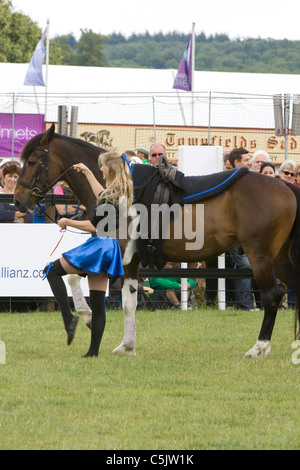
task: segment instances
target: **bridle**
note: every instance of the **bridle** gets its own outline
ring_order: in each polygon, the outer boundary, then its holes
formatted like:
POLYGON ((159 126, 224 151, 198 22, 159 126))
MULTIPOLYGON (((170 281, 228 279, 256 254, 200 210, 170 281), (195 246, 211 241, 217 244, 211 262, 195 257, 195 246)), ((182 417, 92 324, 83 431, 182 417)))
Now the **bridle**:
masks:
MULTIPOLYGON (((44 214, 46 216, 54 223, 58 223, 50 217, 40 205, 41 200, 45 197, 46 193, 59 181, 60 181, 65 174, 70 170, 73 169, 73 164, 68 168, 54 180, 49 184, 48 169, 48 157, 50 149, 50 144, 48 144, 46 148, 41 147, 37 147, 33 150, 39 150, 43 152, 43 155, 36 173, 33 178, 32 183, 28 183, 18 178, 17 183, 23 187, 27 189, 31 189, 32 193, 31 195, 39 198, 37 205, 44 214), (36 186, 39 181, 44 170, 46 171, 46 187, 42 190, 36 186)), ((62 237, 51 254, 52 255, 55 250, 60 242, 62 237)), ((89 232, 79 232, 81 234, 85 234, 89 232)))
POLYGON ((73 165, 71 166, 61 174, 53 181, 49 184, 48 171, 48 158, 50 147, 49 143, 46 148, 40 147, 36 147, 35 150, 39 150, 43 152, 43 155, 40 161, 40 163, 36 173, 33 178, 32 182, 28 183, 18 178, 17 183, 23 187, 27 189, 32 189, 32 196, 37 196, 40 200, 44 198, 46 194, 57 182, 61 180, 64 175, 71 169, 73 168, 73 165), (39 181, 41 177, 44 170, 46 171, 46 187, 42 190, 36 186, 39 181))

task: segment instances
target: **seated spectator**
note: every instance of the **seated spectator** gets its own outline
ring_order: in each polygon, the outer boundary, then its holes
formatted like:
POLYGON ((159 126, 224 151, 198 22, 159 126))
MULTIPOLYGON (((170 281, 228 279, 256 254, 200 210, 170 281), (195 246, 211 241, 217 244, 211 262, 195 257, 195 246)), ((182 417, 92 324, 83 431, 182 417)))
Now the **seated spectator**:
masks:
POLYGON ((152 303, 150 298, 149 295, 153 294, 154 290, 149 286, 144 284, 144 279, 139 277, 138 282, 138 288, 137 303, 137 307, 139 310, 143 309, 147 309, 151 308, 152 303))
POLYGON ((260 168, 259 173, 269 176, 274 177, 276 177, 276 173, 275 166, 272 162, 262 162, 260 168))
MULTIPOLYGON (((181 278, 171 278, 151 278, 150 283, 150 287, 154 290, 154 294, 150 296, 154 307, 162 309, 167 308, 181 308, 180 299, 181 301, 181 278)), ((187 297, 189 300, 190 294, 190 290, 196 287, 196 281, 188 278, 187 290, 188 288, 188 293, 187 297)), ((166 263, 165 268, 170 269, 174 268, 174 264, 170 262, 166 263)))
MULTIPOLYGON (((33 213, 25 213, 18 211, 13 203, 2 203, 0 206, 0 223, 31 223, 33 220, 33 213)), ((3 175, 2 183, 3 181, 3 188, 0 189, 0 192, 6 194, 14 194, 17 182, 20 172, 21 168, 19 163, 14 161, 5 163, 2 167, 3 175)))
POLYGON ((279 169, 279 176, 281 179, 290 183, 293 183, 295 178, 295 169, 296 163, 292 160, 285 160, 281 165, 279 169))
MULTIPOLYGON (((86 213, 86 209, 83 205, 79 204, 55 204, 56 214, 56 221, 63 217, 70 219, 83 220, 89 220, 86 213)), ((54 188, 54 194, 59 195, 66 195, 70 196, 74 193, 72 191, 66 182, 59 182, 54 188)))

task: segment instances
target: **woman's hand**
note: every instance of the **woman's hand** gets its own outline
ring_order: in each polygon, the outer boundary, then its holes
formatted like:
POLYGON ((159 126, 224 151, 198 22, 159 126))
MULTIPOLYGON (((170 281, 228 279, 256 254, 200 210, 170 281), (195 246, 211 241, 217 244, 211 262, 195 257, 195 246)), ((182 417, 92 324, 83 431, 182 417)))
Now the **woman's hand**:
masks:
POLYGON ((66 228, 68 225, 69 219, 65 217, 63 217, 59 219, 57 223, 61 229, 66 229, 66 228))
POLYGON ((82 172, 85 175, 90 172, 92 171, 83 163, 73 164, 73 169, 78 172, 82 172))

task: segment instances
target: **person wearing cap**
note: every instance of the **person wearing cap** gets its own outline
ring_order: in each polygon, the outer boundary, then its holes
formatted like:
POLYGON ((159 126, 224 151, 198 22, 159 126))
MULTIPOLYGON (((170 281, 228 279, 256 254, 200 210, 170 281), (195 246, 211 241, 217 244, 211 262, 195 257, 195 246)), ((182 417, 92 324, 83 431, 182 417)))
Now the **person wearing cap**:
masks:
POLYGON ((149 164, 148 160, 149 156, 149 150, 147 147, 141 146, 135 149, 136 155, 141 160, 143 164, 149 164))

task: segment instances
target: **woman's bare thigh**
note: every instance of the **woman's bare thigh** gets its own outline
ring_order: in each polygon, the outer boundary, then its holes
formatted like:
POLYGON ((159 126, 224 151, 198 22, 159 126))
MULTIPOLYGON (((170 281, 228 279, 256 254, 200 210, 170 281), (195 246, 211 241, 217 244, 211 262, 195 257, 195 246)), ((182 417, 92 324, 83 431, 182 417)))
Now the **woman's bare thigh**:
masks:
MULTIPOLYGON (((88 279, 89 287, 90 290, 97 290, 106 291, 108 279, 107 275, 102 271, 101 270, 100 274, 90 275, 88 275, 88 279)), ((80 270, 74 267, 70 264, 68 262, 65 258, 61 257, 60 260, 62 266, 66 273, 71 274, 83 274, 83 271, 80 270)))

